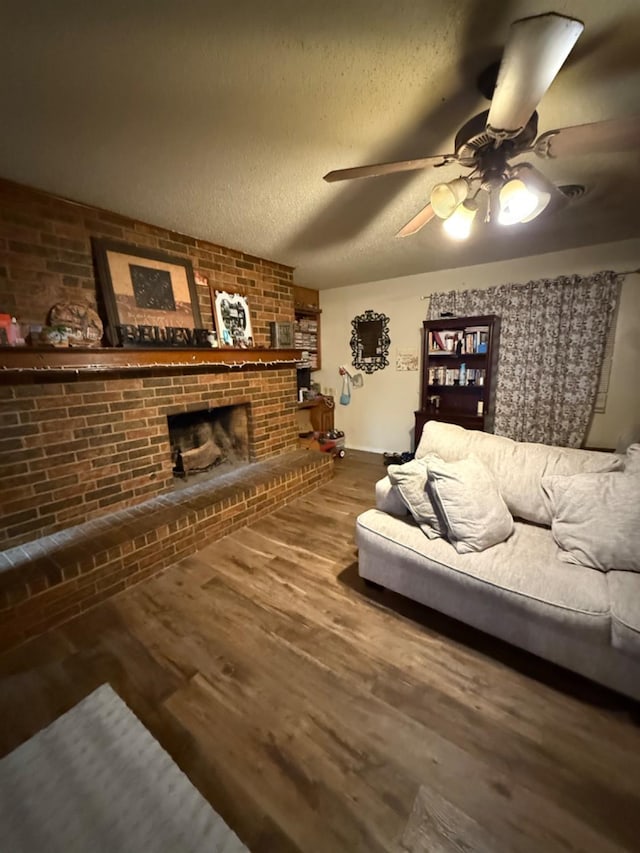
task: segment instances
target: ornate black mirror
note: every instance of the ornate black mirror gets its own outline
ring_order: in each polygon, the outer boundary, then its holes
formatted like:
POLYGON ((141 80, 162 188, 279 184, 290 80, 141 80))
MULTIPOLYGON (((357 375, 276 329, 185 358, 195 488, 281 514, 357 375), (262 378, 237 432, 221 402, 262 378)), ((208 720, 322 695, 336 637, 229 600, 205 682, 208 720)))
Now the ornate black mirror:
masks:
POLYGON ((352 363, 355 368, 369 374, 385 367, 389 364, 388 358, 390 342, 389 331, 389 319, 386 315, 367 310, 362 314, 357 316, 351 321, 352 331, 350 344, 352 351, 352 363))

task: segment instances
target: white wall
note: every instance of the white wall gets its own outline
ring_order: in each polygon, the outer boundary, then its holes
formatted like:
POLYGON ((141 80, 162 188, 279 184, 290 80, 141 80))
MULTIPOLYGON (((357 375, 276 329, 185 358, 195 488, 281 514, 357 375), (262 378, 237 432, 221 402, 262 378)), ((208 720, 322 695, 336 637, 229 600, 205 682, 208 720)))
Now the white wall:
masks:
MULTIPOLYGON (((500 284, 575 273, 584 274, 606 269, 621 271, 640 268, 640 239, 636 239, 520 259, 385 280, 321 291, 322 325, 322 369, 313 375, 324 389, 334 389, 336 396, 336 427, 345 431, 347 447, 378 452, 410 450, 413 446, 413 414, 419 405, 420 372, 398 372, 395 368, 396 348, 420 348, 422 321, 426 319, 427 301, 420 298, 436 291, 487 287, 500 284), (338 369, 340 364, 351 364, 350 336, 352 318, 368 309, 385 314, 390 318, 390 366, 369 376, 364 374, 364 388, 353 390, 350 406, 343 407, 338 402, 341 384, 338 369)), ((594 415, 586 444, 595 447, 614 447, 620 434, 634 424, 640 423, 640 274, 627 276, 623 284, 616 331, 613 365, 606 412, 594 415)))

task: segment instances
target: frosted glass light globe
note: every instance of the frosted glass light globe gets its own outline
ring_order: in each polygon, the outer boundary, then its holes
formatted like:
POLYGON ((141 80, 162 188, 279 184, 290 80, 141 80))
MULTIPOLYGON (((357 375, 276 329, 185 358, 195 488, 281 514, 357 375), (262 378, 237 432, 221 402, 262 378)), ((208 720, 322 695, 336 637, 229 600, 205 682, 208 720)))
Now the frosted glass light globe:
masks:
POLYGON ((462 240, 469 237, 474 219, 477 213, 477 204, 473 201, 465 201, 457 206, 453 213, 444 221, 443 228, 451 238, 458 240, 462 240))
POLYGON ((534 212, 539 203, 538 196, 529 190, 521 179, 514 178, 506 182, 500 191, 499 197, 500 205, 499 224, 508 225, 523 222, 534 212))

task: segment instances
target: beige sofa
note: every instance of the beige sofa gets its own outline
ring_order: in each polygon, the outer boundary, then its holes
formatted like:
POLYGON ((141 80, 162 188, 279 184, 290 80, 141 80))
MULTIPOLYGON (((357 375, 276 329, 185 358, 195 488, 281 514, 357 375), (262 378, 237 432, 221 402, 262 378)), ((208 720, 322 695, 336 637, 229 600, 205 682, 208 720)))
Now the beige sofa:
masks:
MULTIPOLYGON (((359 575, 628 695, 640 701, 640 572, 611 568, 607 571, 565 561, 574 557, 559 548, 554 539, 562 530, 547 491, 555 483, 587 483, 594 476, 586 472, 600 472, 624 466, 624 460, 611 454, 519 443, 500 437, 434 421, 426 423, 416 456, 417 460, 434 453, 443 460, 452 461, 473 457, 488 468, 515 522, 509 538, 480 552, 460 553, 444 537, 428 538, 409 514, 396 486, 386 476, 376 487, 376 509, 367 510, 357 518, 359 575), (578 480, 563 480, 578 474, 578 480)), ((640 506, 613 506, 614 516, 628 526, 635 516, 640 527, 640 506)), ((598 524, 584 523, 592 530, 598 548, 598 524)), ((640 465, 633 481, 640 484, 640 465)), ((611 536, 614 541, 618 531, 611 529, 611 536)), ((635 549, 636 533, 629 548, 635 549)))

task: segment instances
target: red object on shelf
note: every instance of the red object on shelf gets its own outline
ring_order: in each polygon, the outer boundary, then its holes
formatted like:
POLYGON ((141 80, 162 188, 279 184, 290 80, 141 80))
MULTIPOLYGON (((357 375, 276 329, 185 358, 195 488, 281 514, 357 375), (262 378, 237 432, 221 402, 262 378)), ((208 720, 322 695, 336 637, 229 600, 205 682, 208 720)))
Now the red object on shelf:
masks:
POLYGON ((11 336, 11 315, 2 313, 0 313, 0 345, 12 345, 11 336))

